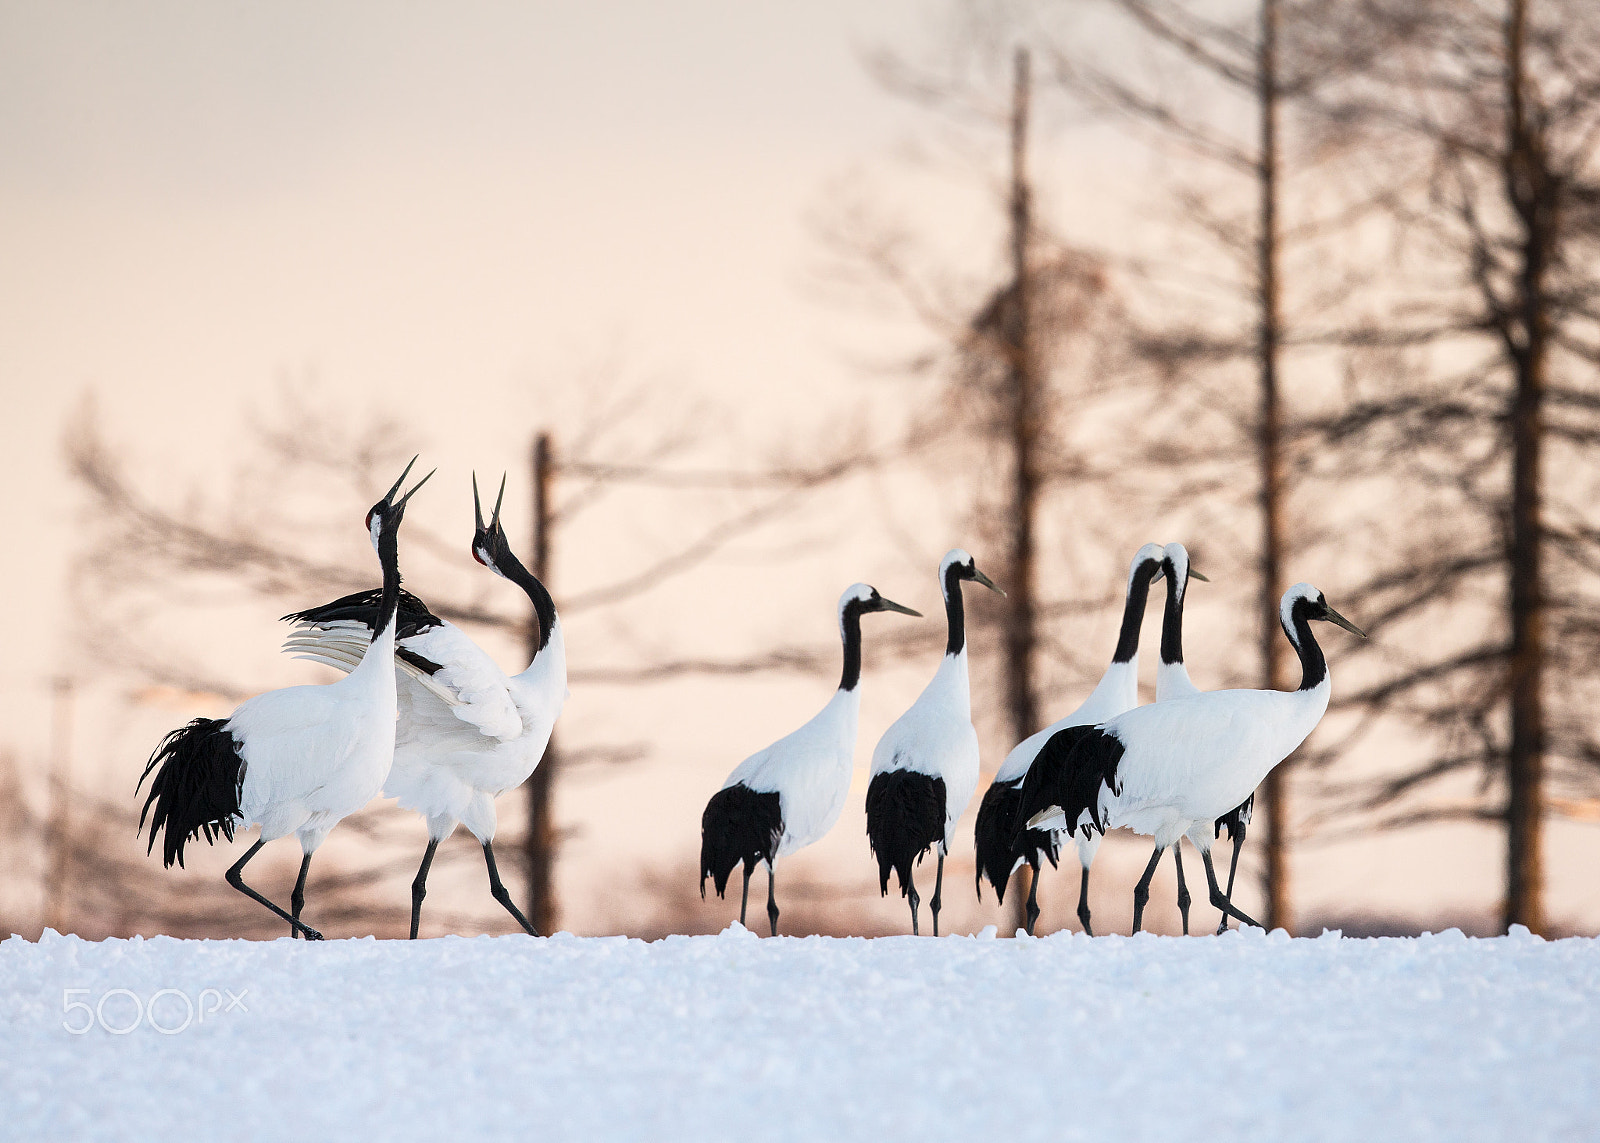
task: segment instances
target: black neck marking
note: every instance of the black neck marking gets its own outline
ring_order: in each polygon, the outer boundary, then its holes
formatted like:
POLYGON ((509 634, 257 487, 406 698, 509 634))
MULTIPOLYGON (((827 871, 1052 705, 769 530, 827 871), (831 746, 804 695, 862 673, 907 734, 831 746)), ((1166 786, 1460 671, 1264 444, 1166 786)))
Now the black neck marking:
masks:
POLYGON ((943 579, 943 589, 948 623, 947 656, 959 655, 965 647, 963 596, 962 591, 962 565, 953 562, 945 571, 943 579))
POLYGON ((1298 689, 1304 691, 1313 689, 1321 684, 1328 676, 1326 660, 1309 624, 1315 606, 1309 599, 1296 599, 1292 606, 1289 621, 1283 625, 1286 635, 1298 653, 1302 668, 1302 680, 1298 689))
POLYGON ((539 637, 535 655, 544 650, 551 639, 556 618, 556 609, 551 595, 539 579, 526 569, 512 552, 508 544, 501 543, 500 552, 495 555, 495 566, 504 576, 523 589, 533 606, 540 626, 539 637))
POLYGON ((399 602, 401 578, 399 569, 397 548, 398 520, 386 520, 380 526, 378 541, 378 553, 383 573, 383 588, 372 637, 375 642, 384 633, 394 619, 399 602))
MULTIPOLYGON (((1163 621, 1160 654, 1162 663, 1166 665, 1181 665, 1183 661, 1182 634, 1184 599, 1186 595, 1186 582, 1180 584, 1176 568, 1169 560, 1166 564, 1167 577, 1166 600, 1163 621)), ((1185 569, 1185 582, 1188 577, 1185 569)))
POLYGON ((1136 569, 1129 584, 1119 639, 1113 658, 1116 663, 1129 663, 1137 655, 1143 618, 1146 607, 1150 582, 1161 563, 1155 560, 1145 560, 1136 569))
POLYGON ((859 684, 861 668, 861 632, 860 623, 863 601, 854 598, 845 604, 841 617, 843 649, 843 666, 839 690, 847 692, 855 690, 859 684))

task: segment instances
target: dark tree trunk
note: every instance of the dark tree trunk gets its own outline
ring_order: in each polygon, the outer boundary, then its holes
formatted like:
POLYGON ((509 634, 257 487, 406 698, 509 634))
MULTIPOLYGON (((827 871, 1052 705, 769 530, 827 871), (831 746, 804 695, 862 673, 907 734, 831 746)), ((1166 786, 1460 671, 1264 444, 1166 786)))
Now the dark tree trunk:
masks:
POLYGON ((1539 126, 1530 118, 1525 98, 1525 0, 1511 0, 1506 25, 1507 131, 1504 177, 1507 197, 1521 224, 1516 314, 1508 319, 1505 339, 1515 375, 1510 414, 1512 464, 1508 546, 1510 657, 1509 661, 1510 741, 1507 762, 1507 879, 1504 925, 1521 924, 1538 933, 1544 928, 1542 843, 1544 744, 1542 673, 1544 654, 1543 596, 1541 574, 1541 481, 1542 402, 1550 331, 1550 301, 1545 292, 1553 241, 1558 229, 1557 196, 1539 126))
MULTIPOLYGON (((1261 528, 1258 607, 1262 622, 1260 651, 1261 681, 1265 688, 1284 687, 1285 646, 1277 617, 1282 590, 1283 510, 1283 471, 1278 369, 1281 339, 1278 278, 1277 34, 1277 0, 1261 0, 1258 75, 1260 125, 1259 162, 1258 340, 1259 416, 1257 430, 1261 528)), ((1264 877, 1265 906, 1263 920, 1270 927, 1291 928, 1287 858, 1287 763, 1272 770, 1262 787, 1260 802, 1266 818, 1264 877)))
MULTIPOLYGON (((559 757, 553 731, 541 762, 525 784, 528 792, 528 824, 524 844, 528 920, 540 934, 548 936, 556 930, 558 912, 554 889, 554 869, 557 841, 552 812, 552 794, 559 757)), ((535 442, 532 458, 534 497, 533 573, 547 588, 551 589, 551 537, 553 480, 555 463, 553 442, 549 433, 540 433, 535 442)), ((529 657, 539 649, 540 619, 530 610, 529 657)))
MULTIPOLYGON (((1013 455, 1007 593, 1004 640, 1006 702, 1013 742, 1019 742, 1039 729, 1034 677, 1034 654, 1036 642, 1036 518, 1039 495, 1039 377, 1032 323, 1033 285, 1030 279, 1031 196, 1026 167, 1027 132, 1030 97, 1030 59, 1026 49, 1018 49, 1015 59, 1015 79, 1011 135, 1012 172, 1010 202, 1012 283, 1010 305, 1004 313, 1002 331, 1006 361, 1008 442, 1013 455)), ((1015 889, 1014 911, 1018 927, 1022 924, 1030 877, 1025 866, 1015 889)))

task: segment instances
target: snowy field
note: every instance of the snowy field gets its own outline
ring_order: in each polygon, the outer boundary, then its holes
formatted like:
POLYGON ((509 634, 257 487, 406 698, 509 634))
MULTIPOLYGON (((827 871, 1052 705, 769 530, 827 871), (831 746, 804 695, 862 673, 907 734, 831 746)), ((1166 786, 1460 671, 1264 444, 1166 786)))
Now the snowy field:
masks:
POLYGON ((449 938, 420 942, 83 941, 68 937, 0 942, 0 1134, 9 1139, 458 1138, 577 1139, 1357 1139, 1361 1140, 1586 1139, 1600 1138, 1600 940, 1531 938, 1297 939, 1254 932, 1215 938, 993 938, 761 939, 736 928, 717 936, 643 942, 621 938, 449 938))

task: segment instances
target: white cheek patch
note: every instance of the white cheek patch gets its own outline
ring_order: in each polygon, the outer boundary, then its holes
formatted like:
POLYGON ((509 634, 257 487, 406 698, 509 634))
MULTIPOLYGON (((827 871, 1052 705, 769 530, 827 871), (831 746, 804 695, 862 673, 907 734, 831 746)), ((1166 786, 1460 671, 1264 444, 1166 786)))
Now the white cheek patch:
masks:
POLYGON ((370 534, 372 543, 375 549, 379 546, 379 538, 382 526, 382 521, 380 515, 374 514, 371 519, 370 526, 370 534))

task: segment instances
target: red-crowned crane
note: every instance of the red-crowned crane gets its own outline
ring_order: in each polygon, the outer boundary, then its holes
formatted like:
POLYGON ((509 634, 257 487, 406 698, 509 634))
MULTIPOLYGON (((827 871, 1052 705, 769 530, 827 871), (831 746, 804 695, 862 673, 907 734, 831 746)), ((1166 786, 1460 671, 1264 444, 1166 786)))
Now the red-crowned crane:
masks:
POLYGON ((878 861, 882 894, 886 895, 891 867, 911 908, 913 934, 918 934, 918 896, 913 881, 913 866, 933 846, 938 852, 938 871, 930 908, 937 937, 944 859, 954 838, 955 823, 975 792, 979 770, 979 745, 971 717, 962 582, 974 581, 1004 595, 976 566, 971 554, 955 548, 944 556, 938 573, 947 613, 948 635, 944 657, 933 678, 912 706, 891 725, 874 748, 866 800, 867 830, 870 846, 878 861))
POLYGON ((156 748, 140 780, 152 783, 139 820, 141 830, 149 816, 148 852, 163 833, 163 864, 182 863, 185 844, 202 834, 209 845, 220 835, 232 841, 235 830, 260 825, 260 838, 225 874, 229 884, 291 924, 291 933, 321 940, 320 933, 299 921, 311 856, 338 822, 380 794, 395 754, 396 693, 394 659, 400 581, 396 540, 407 502, 432 474, 395 499, 416 458, 387 493, 367 514, 366 523, 383 572, 383 587, 376 606, 376 635, 348 676, 330 684, 297 686, 262 693, 244 702, 226 719, 199 718, 168 735, 156 748), (243 868, 266 843, 292 833, 298 836, 304 855, 288 913, 242 881, 243 868))
MULTIPOLYGON (((1302 743, 1323 717, 1332 689, 1326 660, 1309 624, 1328 620, 1363 638, 1364 634, 1329 605, 1321 591, 1305 582, 1288 589, 1280 603, 1280 622, 1302 665, 1302 682, 1296 690, 1226 690, 1206 692, 1138 707, 1096 726, 1064 729, 1047 744, 1024 784, 1022 812, 1026 826, 1034 829, 1059 814, 1071 831, 1125 827, 1155 839, 1154 852, 1140 884, 1145 894, 1161 853, 1198 825, 1212 823, 1244 802, 1268 773, 1302 743)), ((1261 926, 1231 903, 1218 885, 1209 849, 1202 850, 1212 905, 1244 923, 1261 926)))
MULTIPOLYGON (((430 838, 412 888, 411 939, 417 938, 428 873, 438 845, 462 823, 482 846, 492 895, 529 934, 538 935, 500 880, 492 844, 496 828, 496 796, 525 782, 539 763, 568 693, 562 628, 550 594, 513 554, 500 523, 504 478, 489 524, 484 524, 474 476, 473 486, 476 529, 471 548, 473 558, 526 592, 539 625, 539 641, 529 666, 509 677, 459 628, 430 614, 417 599, 414 611, 404 612, 395 673, 399 683, 399 718, 393 765, 382 792, 425 818, 430 838)), ((359 593, 284 618, 300 624, 284 648, 344 670, 362 660, 376 608, 372 593, 359 593)))
POLYGON ((745 924, 751 871, 764 862, 768 875, 768 915, 772 935, 776 936, 779 911, 775 898, 775 860, 817 841, 835 826, 849 792, 860 707, 861 615, 888 610, 919 617, 920 613, 881 596, 875 588, 859 582, 844 592, 838 603, 838 620, 843 647, 843 669, 838 689, 822 711, 798 729, 741 762, 707 803, 702 817, 701 892, 704 898, 706 877, 711 877, 720 899, 735 866, 744 865, 739 923, 745 924))
MULTIPOLYGON (((1201 693, 1189 677, 1184 661, 1182 641, 1183 607, 1189 578, 1206 579, 1192 569, 1188 552, 1181 543, 1165 544, 1164 566, 1168 581, 1156 690, 1157 702, 1201 693)), ((1254 792, 1244 802, 1216 820, 1211 826, 1196 825, 1187 835, 1198 851, 1206 852, 1225 827, 1234 846, 1225 896, 1231 901, 1239 854, 1251 816, 1254 792)), ((1174 843, 1172 851, 1178 879, 1178 899, 1184 935, 1189 933, 1188 908, 1191 900, 1184 880, 1180 843, 1174 843)), ((1142 919, 1143 904, 1136 895, 1133 931, 1139 931, 1142 919)), ((1217 932, 1225 932, 1228 926, 1228 915, 1224 911, 1217 932)))
MULTIPOLYGON (((1119 638, 1111 662, 1093 692, 1071 713, 1025 739, 1010 751, 983 797, 975 826, 978 892, 980 899, 982 881, 987 876, 1001 904, 1011 875, 1026 862, 1034 872, 1026 909, 1026 932, 1032 936, 1039 912, 1037 894, 1042 859, 1056 865, 1063 831, 1048 829, 1018 829, 1022 786, 1028 771, 1045 743, 1065 727, 1101 722, 1138 705, 1138 654, 1141 628, 1150 585, 1163 574, 1166 554, 1162 546, 1152 543, 1139 548, 1130 566, 1119 638)), ((1074 839, 1081 867, 1080 898, 1077 913, 1085 933, 1092 933, 1088 900, 1089 871, 1102 837, 1097 833, 1081 830, 1074 839)))

